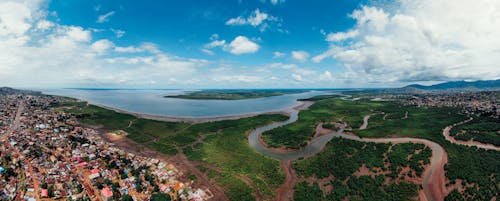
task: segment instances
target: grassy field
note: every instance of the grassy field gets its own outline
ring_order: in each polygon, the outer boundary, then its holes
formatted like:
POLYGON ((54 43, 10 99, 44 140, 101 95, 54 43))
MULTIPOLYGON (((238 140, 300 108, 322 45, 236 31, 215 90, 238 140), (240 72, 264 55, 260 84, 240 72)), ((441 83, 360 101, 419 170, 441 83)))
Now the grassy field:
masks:
POLYGON ((65 109, 66 111, 76 115, 80 122, 85 125, 98 125, 109 131, 121 129, 129 133, 128 137, 137 142, 167 155, 173 155, 178 153, 178 149, 182 150, 190 160, 213 166, 221 171, 212 171, 210 175, 219 185, 223 187, 231 200, 255 200, 254 196, 256 191, 244 182, 240 177, 244 176, 250 178, 261 193, 268 198, 274 197, 273 190, 283 182, 284 176, 278 161, 261 155, 254 151, 247 143, 246 132, 258 126, 267 124, 276 121, 282 121, 288 118, 282 115, 264 115, 236 120, 231 120, 209 123, 195 124, 164 122, 137 118, 131 115, 123 114, 81 102, 65 103, 65 106, 71 105, 72 109, 65 109), (201 135, 205 138, 198 144, 193 144, 201 135))
POLYGON ((236 100, 258 98, 276 96, 295 93, 300 93, 308 91, 306 90, 272 90, 270 89, 266 90, 261 90, 208 90, 188 92, 187 94, 165 96, 163 97, 170 98, 194 99, 215 100, 236 100))

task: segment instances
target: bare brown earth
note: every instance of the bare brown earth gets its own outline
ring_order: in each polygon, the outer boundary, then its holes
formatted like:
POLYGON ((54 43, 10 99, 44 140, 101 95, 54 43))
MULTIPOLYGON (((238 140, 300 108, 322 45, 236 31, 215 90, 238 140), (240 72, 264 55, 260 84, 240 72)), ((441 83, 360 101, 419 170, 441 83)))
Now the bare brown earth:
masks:
POLYGON ((282 161, 282 167, 285 172, 285 180, 283 184, 278 188, 276 192, 277 196, 274 201, 287 201, 292 200, 294 191, 293 192, 293 188, 297 182, 297 177, 295 171, 292 167, 291 165, 291 161, 282 161))
POLYGON ((202 172, 193 165, 182 152, 174 156, 167 156, 165 155, 150 149, 127 138, 123 135, 117 135, 101 131, 100 133, 103 138, 107 141, 112 143, 116 146, 131 153, 147 157, 150 157, 164 160, 174 165, 177 169, 182 170, 182 174, 181 179, 188 180, 188 175, 192 174, 199 178, 193 183, 193 187, 205 189, 208 188, 212 193, 214 197, 211 199, 216 200, 229 200, 225 194, 223 189, 214 182, 210 180, 206 174, 202 172))
MULTIPOLYGON (((448 160, 446 151, 438 144, 434 142, 428 140, 415 138, 361 138, 357 137, 357 139, 351 135, 346 135, 345 138, 352 139, 362 141, 380 143, 408 143, 406 142, 419 143, 424 144, 432 150, 431 163, 429 167, 424 170, 423 177, 423 191, 418 194, 424 194, 427 200, 432 201, 443 200, 447 193, 446 186, 446 179, 445 175, 444 166, 448 160)), ((367 128, 370 115, 366 115, 363 119, 364 120, 363 127, 365 124, 367 128)))

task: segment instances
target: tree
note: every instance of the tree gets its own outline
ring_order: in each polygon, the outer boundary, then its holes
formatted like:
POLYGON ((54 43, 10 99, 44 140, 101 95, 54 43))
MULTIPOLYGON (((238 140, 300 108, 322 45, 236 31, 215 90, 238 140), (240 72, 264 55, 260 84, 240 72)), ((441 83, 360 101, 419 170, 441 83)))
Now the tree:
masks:
POLYGON ((133 201, 133 199, 130 195, 126 194, 124 194, 121 199, 123 201, 133 201))
POLYGON ((163 193, 156 193, 152 195, 150 200, 153 201, 170 201, 171 199, 170 195, 163 193))

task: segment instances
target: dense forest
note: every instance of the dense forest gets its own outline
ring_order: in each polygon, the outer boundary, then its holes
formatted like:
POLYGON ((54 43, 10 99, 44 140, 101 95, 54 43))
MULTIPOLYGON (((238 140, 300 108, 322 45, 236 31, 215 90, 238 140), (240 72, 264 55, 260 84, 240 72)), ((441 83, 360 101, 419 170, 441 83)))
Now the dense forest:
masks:
POLYGON ((308 178, 312 177, 316 181, 327 181, 320 184, 318 182, 308 183, 307 181, 299 182, 295 187, 295 200, 343 200, 348 197, 351 200, 410 200, 417 196, 420 184, 408 182, 408 179, 413 178, 420 177, 424 168, 429 162, 429 158, 431 155, 431 150, 423 145, 419 144, 406 143, 402 144, 384 144, 366 143, 338 138, 333 138, 321 153, 308 159, 300 160, 294 163, 294 167, 299 175, 303 178, 308 178), (367 168, 368 172, 360 173, 360 168, 367 168), (409 171, 403 171, 404 168, 409 168, 409 171), (325 191, 321 189, 330 189, 325 191))

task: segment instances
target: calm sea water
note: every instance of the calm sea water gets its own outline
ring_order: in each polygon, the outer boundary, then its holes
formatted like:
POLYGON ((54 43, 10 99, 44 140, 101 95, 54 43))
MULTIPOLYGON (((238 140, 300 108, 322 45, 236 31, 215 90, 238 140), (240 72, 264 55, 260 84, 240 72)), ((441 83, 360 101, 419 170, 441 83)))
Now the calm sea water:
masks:
POLYGON ((92 103, 101 104, 107 106, 132 112, 166 116, 183 117, 212 117, 238 115, 259 112, 268 112, 279 111, 287 109, 297 105, 297 99, 313 97, 314 96, 335 93, 330 91, 312 91, 303 93, 253 99, 237 100, 192 100, 172 98, 164 98, 165 95, 174 95, 184 93, 182 90, 95 90, 73 89, 48 89, 41 90, 44 94, 64 96, 85 100, 92 103))

